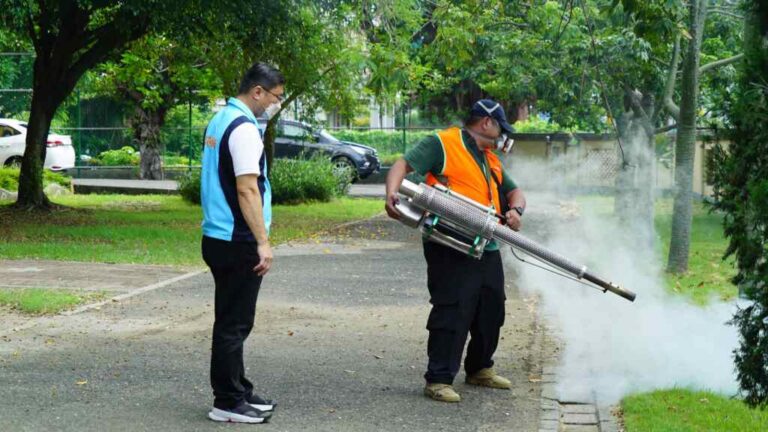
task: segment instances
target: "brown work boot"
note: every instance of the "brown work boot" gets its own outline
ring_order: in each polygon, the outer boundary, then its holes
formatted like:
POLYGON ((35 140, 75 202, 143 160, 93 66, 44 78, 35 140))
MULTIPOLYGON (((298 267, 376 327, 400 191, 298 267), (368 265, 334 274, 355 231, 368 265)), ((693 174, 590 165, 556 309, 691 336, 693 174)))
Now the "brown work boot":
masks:
POLYGON ((459 394, 455 391, 451 385, 439 383, 427 383, 424 389, 424 395, 434 400, 438 401, 451 403, 460 402, 461 398, 459 394))
POLYGON ((511 389, 512 386, 511 381, 496 374, 492 368, 484 368, 471 375, 467 375, 466 382, 468 384, 500 389, 511 389))

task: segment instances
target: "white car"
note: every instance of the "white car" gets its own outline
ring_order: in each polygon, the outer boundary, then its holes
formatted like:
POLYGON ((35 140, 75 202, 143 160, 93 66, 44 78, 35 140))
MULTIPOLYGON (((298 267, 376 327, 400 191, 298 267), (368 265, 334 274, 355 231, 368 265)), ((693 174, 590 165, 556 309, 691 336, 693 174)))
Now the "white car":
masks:
MULTIPOLYGON (((25 149, 26 143, 27 123, 18 120, 8 119, 0 119, 0 166, 7 166, 20 165, 25 149)), ((44 167, 53 171, 59 171, 75 167, 75 153, 70 136, 54 134, 49 134, 47 140, 47 146, 44 167)))

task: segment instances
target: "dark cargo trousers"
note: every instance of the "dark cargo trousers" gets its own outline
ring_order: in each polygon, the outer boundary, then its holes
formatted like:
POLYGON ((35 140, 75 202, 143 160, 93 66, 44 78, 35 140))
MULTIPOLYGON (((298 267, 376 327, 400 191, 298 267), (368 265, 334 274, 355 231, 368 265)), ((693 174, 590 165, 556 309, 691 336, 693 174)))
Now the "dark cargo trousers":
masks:
POLYGON ((486 251, 480 261, 449 248, 430 242, 424 242, 424 254, 427 262, 428 286, 432 308, 427 323, 428 335, 428 368, 424 376, 427 382, 451 384, 459 370, 465 343, 469 332, 470 337, 464 367, 468 375, 493 366, 492 357, 497 347, 501 328, 505 315, 505 300, 503 267, 499 251, 486 251))
POLYGON ((221 409, 233 409, 242 403, 252 395, 253 385, 245 376, 245 370, 243 360, 243 346, 254 324, 256 302, 262 278, 251 270, 259 263, 256 242, 230 242, 203 236, 202 251, 204 260, 211 270, 215 283, 215 319, 213 329, 210 371, 210 378, 214 396, 214 407, 221 409))

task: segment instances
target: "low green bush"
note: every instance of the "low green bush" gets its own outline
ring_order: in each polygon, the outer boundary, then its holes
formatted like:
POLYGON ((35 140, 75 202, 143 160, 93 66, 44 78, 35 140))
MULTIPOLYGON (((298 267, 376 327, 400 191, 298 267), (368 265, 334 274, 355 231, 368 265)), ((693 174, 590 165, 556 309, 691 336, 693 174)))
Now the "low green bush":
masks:
POLYGON ((200 189, 201 187, 201 169, 192 169, 179 178, 178 182, 180 194, 185 201, 193 204, 200 205, 201 201, 200 189))
POLYGON ((571 129, 565 128, 554 122, 552 122, 542 119, 537 116, 530 116, 527 120, 514 122, 513 126, 516 133, 544 133, 567 132, 572 131, 571 129))
POLYGON ((4 189, 10 191, 14 191, 18 190, 19 168, 0 168, 0 189, 4 189))
MULTIPOLYGON (((308 159, 275 159, 270 174, 270 182, 272 189, 272 204, 297 204, 311 201, 328 202, 334 197, 344 195, 349 187, 351 178, 348 174, 334 172, 333 165, 326 157, 315 157, 308 159)), ((179 192, 185 201, 200 205, 200 169, 193 169, 179 179, 179 192)))
POLYGON ((270 182, 273 194, 272 202, 276 204, 296 204, 309 201, 318 201, 325 202, 329 201, 335 196, 339 196, 345 193, 351 179, 348 173, 334 173, 333 165, 326 157, 316 157, 308 159, 275 159, 270 176, 270 182))
POLYGON ((190 162, 189 158, 185 156, 179 155, 170 154, 166 154, 163 158, 163 164, 165 167, 176 166, 189 166, 190 162))
POLYGON ((114 166, 119 166, 138 165, 140 160, 140 155, 136 150, 129 146, 125 146, 116 150, 109 150, 102 152, 96 157, 95 165, 114 166))
MULTIPOLYGON (((18 191, 19 168, 0 168, 0 189, 4 189, 10 191, 18 191)), ((43 170, 43 181, 44 187, 52 183, 56 183, 62 186, 69 188, 71 183, 71 179, 59 173, 47 170, 43 170)))

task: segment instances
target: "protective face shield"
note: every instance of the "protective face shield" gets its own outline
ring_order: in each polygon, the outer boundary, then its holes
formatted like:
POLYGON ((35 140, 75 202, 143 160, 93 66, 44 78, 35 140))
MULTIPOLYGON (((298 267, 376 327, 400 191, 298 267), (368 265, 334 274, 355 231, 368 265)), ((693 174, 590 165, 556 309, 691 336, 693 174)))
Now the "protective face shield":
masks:
POLYGON ((268 119, 272 119, 279 111, 281 108, 281 104, 280 102, 276 102, 271 104, 266 108, 264 113, 268 119))

